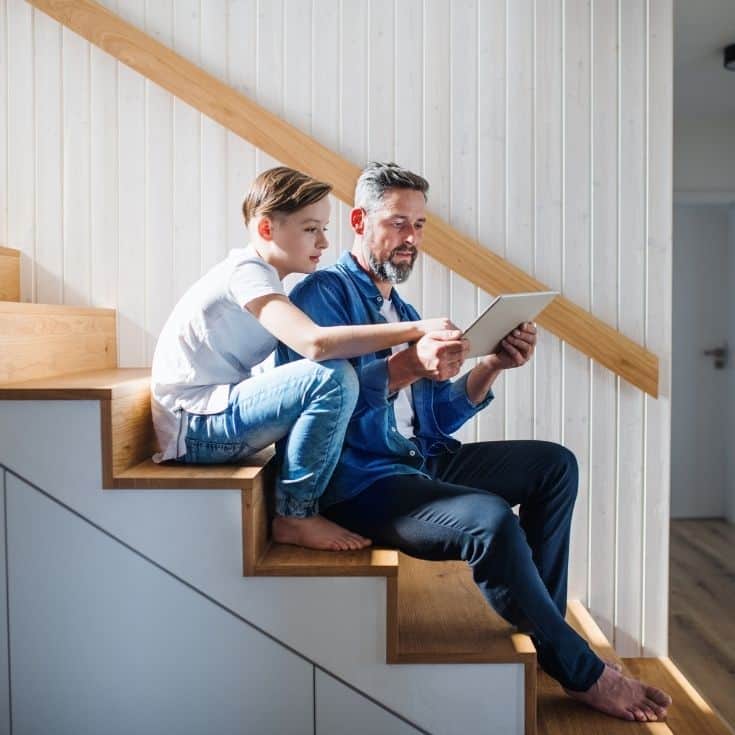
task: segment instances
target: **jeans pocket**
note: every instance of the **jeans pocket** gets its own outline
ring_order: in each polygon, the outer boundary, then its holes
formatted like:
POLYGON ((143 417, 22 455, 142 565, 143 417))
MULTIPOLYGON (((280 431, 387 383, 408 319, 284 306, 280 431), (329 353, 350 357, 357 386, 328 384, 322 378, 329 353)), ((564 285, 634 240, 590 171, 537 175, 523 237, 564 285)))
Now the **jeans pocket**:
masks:
POLYGON ((234 462, 247 456, 253 452, 252 448, 244 442, 222 442, 192 439, 187 437, 186 442, 187 451, 185 457, 186 463, 199 464, 217 464, 234 462))

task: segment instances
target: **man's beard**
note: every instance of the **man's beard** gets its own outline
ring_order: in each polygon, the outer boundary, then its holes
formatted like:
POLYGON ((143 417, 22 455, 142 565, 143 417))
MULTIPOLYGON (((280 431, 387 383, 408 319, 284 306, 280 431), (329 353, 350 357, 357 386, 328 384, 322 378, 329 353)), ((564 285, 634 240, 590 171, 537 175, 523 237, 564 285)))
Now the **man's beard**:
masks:
POLYGON ((380 280, 389 282, 393 284, 399 284, 405 282, 411 274, 413 266, 418 255, 416 248, 403 246, 400 246, 392 251, 387 259, 382 261, 375 256, 372 251, 368 249, 368 264, 373 274, 380 280), (399 252, 410 252, 412 257, 410 261, 406 263, 394 264, 391 259, 399 252))

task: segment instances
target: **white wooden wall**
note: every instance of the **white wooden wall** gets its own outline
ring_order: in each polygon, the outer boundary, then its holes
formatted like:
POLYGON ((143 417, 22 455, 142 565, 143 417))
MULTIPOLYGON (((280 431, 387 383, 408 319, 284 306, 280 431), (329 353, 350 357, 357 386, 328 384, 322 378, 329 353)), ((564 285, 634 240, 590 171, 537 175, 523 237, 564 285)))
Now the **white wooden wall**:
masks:
MULTIPOLYGON (((431 209, 656 353, 661 361, 661 397, 654 401, 546 332, 529 367, 507 373, 497 384, 494 404, 460 435, 464 440, 534 438, 563 442, 577 454, 582 474, 573 534, 569 596, 584 599, 622 654, 666 653, 667 640, 671 299, 671 152, 672 0, 154 0, 105 0, 113 10, 356 163, 391 158, 424 174, 431 180, 431 209)), ((206 269, 245 239, 238 206, 251 178, 275 162, 19 0, 0 0, 0 182, 0 240, 22 250, 22 299, 117 307, 121 366, 149 365, 157 334, 177 297, 206 269)), ((403 293, 428 316, 446 314, 466 325, 488 296, 426 256, 403 293)), ((334 209, 328 265, 351 244, 343 204, 334 209)))

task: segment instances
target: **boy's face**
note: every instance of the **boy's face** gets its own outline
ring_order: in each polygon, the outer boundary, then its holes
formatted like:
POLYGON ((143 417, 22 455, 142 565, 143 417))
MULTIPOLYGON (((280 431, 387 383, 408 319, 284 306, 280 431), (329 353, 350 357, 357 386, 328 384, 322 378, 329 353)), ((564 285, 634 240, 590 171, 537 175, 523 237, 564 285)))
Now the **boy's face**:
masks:
MULTIPOLYGON (((329 245, 326 234, 330 216, 330 206, 329 197, 325 196, 320 200, 286 216, 277 216, 273 218, 264 218, 269 224, 269 236, 264 238, 270 240, 280 252, 282 264, 289 272, 310 273, 316 270, 322 253, 329 245)), ((259 231, 262 237, 263 232, 259 224, 259 231)))

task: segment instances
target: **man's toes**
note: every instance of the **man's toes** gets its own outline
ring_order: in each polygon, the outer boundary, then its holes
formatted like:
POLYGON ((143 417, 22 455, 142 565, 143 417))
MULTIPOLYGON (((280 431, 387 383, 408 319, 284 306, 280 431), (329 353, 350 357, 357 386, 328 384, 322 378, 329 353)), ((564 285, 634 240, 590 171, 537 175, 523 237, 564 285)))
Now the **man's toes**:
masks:
POLYGON ((655 712, 650 708, 648 706, 644 706, 642 709, 646 717, 649 721, 655 721, 657 720, 657 716, 655 712))
POLYGON ((667 707, 671 705, 672 701, 671 697, 660 689, 650 686, 646 686, 646 697, 658 705, 663 707, 667 707))
POLYGON ((638 707, 632 707, 631 709, 637 721, 645 721, 647 720, 646 716, 642 710, 638 707))

